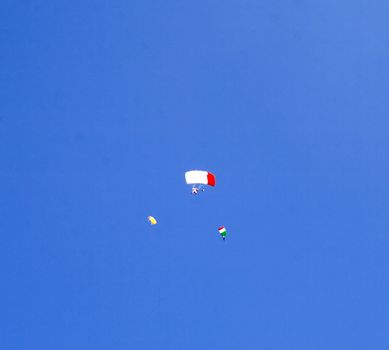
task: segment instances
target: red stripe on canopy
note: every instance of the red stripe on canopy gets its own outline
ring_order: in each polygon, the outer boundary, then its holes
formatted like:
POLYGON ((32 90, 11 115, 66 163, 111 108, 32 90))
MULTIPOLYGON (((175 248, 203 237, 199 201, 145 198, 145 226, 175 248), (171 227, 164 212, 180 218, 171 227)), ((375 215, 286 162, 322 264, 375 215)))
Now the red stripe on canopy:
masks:
POLYGON ((213 174, 208 172, 207 175, 207 181, 209 186, 215 186, 216 182, 215 174, 214 176, 213 174))

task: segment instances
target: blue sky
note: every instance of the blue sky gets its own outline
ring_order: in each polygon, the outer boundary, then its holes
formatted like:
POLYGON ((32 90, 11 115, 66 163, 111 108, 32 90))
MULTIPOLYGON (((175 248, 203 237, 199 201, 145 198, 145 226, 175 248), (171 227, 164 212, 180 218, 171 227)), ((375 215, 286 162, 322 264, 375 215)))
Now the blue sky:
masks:
POLYGON ((188 349, 268 349, 275 350, 388 349, 389 313, 389 186, 389 118, 389 30, 387 1, 214 1, 5 1, 0 6, 0 136, 1 184, 0 207, 1 345, 2 349, 188 349), (193 198, 183 179, 185 170, 204 169, 217 174, 217 187, 193 198), (218 236, 217 227, 224 224, 230 234, 224 243, 218 236), (150 228, 146 216, 154 215, 160 223, 150 228))

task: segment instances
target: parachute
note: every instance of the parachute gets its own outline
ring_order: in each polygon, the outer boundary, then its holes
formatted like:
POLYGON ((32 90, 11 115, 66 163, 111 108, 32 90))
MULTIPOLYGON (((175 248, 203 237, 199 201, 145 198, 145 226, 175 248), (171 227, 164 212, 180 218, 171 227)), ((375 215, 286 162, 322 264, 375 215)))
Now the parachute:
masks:
POLYGON ((214 186, 216 185, 216 180, 215 175, 209 172, 205 171, 195 170, 191 170, 193 171, 187 171, 185 174, 186 183, 195 185, 197 184, 201 184, 205 185, 214 186))
POLYGON ((153 225, 157 224, 157 220, 152 216, 148 216, 147 218, 151 225, 153 225))
POLYGON ((193 171, 187 171, 185 174, 185 179, 187 184, 189 184, 193 185, 191 193, 195 195, 198 194, 200 189, 204 190, 204 185, 212 186, 212 187, 216 185, 216 180, 215 175, 209 172, 205 171, 195 170, 191 170, 193 171))
POLYGON ((224 226, 222 226, 218 228, 219 233, 223 240, 225 240, 227 233, 227 232, 224 226))

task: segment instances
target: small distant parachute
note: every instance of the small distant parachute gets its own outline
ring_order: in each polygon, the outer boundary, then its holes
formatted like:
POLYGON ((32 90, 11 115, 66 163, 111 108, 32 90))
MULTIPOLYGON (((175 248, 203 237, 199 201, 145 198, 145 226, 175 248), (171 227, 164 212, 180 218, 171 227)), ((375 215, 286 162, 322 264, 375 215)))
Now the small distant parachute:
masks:
POLYGON ((185 173, 185 177, 186 183, 192 185, 192 194, 197 194, 201 188, 204 192, 204 190, 203 186, 206 185, 214 187, 216 184, 216 179, 215 175, 209 172, 205 171, 196 170, 192 170, 185 173))
POLYGON ((223 240, 227 239, 226 238, 227 232, 224 226, 222 226, 218 228, 219 233, 223 240))
POLYGON ((148 216, 147 218, 151 225, 153 225, 157 224, 157 220, 152 216, 148 216))

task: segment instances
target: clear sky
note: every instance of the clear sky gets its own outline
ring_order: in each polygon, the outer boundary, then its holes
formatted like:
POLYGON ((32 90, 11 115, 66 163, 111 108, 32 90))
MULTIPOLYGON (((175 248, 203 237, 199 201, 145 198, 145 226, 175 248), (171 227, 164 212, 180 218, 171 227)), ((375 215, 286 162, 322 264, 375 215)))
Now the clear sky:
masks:
POLYGON ((0 317, 1 349, 77 350, 230 349, 303 350, 389 350, 389 28, 387 0, 321 1, 295 0, 270 1, 238 0, 180 1, 176 0, 108 1, 89 0, 27 1, 3 0, 0 6, 0 277, 0 317), (184 181, 184 171, 199 168, 216 173, 218 185, 195 198, 184 181), (230 234, 223 243, 216 228, 224 224, 230 234), (154 215, 160 223, 150 228, 146 216, 154 215))

